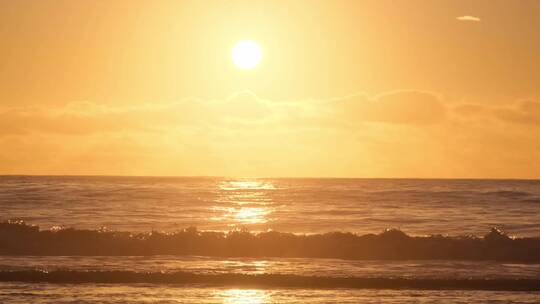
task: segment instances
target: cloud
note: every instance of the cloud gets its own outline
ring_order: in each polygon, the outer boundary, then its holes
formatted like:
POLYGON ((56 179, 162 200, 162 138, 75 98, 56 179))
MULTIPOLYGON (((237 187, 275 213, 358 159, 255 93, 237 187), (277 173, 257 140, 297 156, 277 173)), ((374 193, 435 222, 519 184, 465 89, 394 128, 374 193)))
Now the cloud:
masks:
POLYGON ((248 91, 243 91, 232 95, 224 102, 219 105, 221 114, 227 115, 230 118, 254 121, 252 120, 259 120, 271 115, 272 111, 271 106, 265 101, 261 99, 252 92, 248 91))
POLYGON ((465 16, 460 16, 455 18, 460 21, 476 22, 480 22, 482 20, 478 17, 467 15, 463 15, 465 16))
POLYGON ((81 102, 52 107, 19 107, 0 109, 0 135, 23 135, 33 133, 79 136, 108 133, 138 133, 167 132, 178 129, 187 130, 201 128, 269 128, 276 127, 301 128, 358 128, 358 124, 373 123, 391 125, 407 125, 421 127, 440 124, 457 118, 471 120, 486 118, 512 124, 540 125, 540 101, 528 100, 502 105, 493 105, 469 103, 453 104, 441 99, 437 94, 422 91, 404 90, 384 93, 374 96, 359 94, 327 100, 283 101, 272 101, 263 99, 248 91, 240 92, 222 100, 189 100, 165 103, 149 103, 130 106, 118 106, 81 102))
MULTIPOLYGON (((84 135, 107 132, 128 131, 141 131, 172 123, 178 124, 182 122, 182 117, 172 117, 171 113, 176 112, 178 104, 169 104, 165 106, 154 106, 144 105, 133 107, 110 107, 89 103, 72 103, 59 107, 23 107, 0 110, 0 129, 2 133, 13 133, 17 134, 34 133, 52 133, 70 135, 84 135)), ((183 112, 190 111, 190 106, 182 106, 183 112)))
POLYGON ((444 119, 446 112, 446 108, 436 95, 428 92, 416 91, 399 91, 382 94, 371 98, 361 95, 350 96, 345 98, 334 101, 344 116, 352 121, 363 122, 374 122, 396 124, 421 125, 427 125, 437 123, 444 119))
POLYGON ((467 103, 463 103, 458 105, 453 108, 453 111, 457 114, 461 116, 470 117, 481 115, 485 113, 485 106, 476 104, 467 103))
POLYGON ((449 101, 434 93, 415 90, 403 90, 374 95, 358 94, 330 99, 277 101, 264 99, 247 90, 219 100, 187 100, 172 102, 119 105, 80 102, 48 107, 44 106, 0 108, 0 173, 63 174, 210 175, 369 176, 478 177, 540 177, 540 142, 540 102, 535 100, 511 101, 497 104, 449 101))
POLYGON ((478 120, 483 119, 491 119, 491 120, 508 124, 519 125, 540 126, 540 102, 533 100, 522 100, 515 102, 510 102, 506 104, 499 105, 479 104, 465 103, 457 105, 452 108, 454 114, 461 118, 465 118, 478 120))
POLYGON ((532 125, 536 125, 540 126, 540 102, 531 100, 526 100, 518 103, 513 106, 509 107, 503 107, 497 108, 493 110, 494 115, 499 119, 506 122, 519 124, 532 125))

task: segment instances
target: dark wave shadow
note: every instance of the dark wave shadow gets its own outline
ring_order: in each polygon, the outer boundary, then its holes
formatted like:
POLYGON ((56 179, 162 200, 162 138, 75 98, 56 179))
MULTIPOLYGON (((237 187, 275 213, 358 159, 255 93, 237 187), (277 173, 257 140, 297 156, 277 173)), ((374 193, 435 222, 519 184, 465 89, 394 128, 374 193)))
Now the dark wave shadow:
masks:
POLYGON ((55 271, 51 272, 33 271, 14 271, 10 272, 0 272, 0 281, 12 281, 32 283, 38 282, 79 284, 84 283, 120 284, 144 283, 159 284, 193 284, 207 286, 226 286, 248 288, 315 288, 319 289, 330 288, 373 289, 404 289, 427 290, 482 290, 505 291, 540 291, 540 280, 534 279, 416 279, 394 278, 358 278, 354 277, 344 278, 270 274, 253 275, 241 274, 196 274, 184 272, 166 273, 142 273, 126 271, 55 271))
POLYGON ((152 232, 135 234, 128 232, 69 229, 41 230, 36 226, 17 221, 0 223, 0 255, 78 255, 82 256, 161 255, 198 255, 224 257, 290 257, 393 260, 420 260, 424 259, 457 260, 484 260, 528 262, 533 263, 540 262, 540 238, 511 238, 494 228, 483 237, 467 236, 453 237, 437 235, 418 237, 412 237, 399 230, 393 229, 377 234, 357 235, 352 233, 336 232, 321 234, 301 235, 271 231, 259 233, 244 231, 218 232, 199 231, 194 227, 171 233, 152 232))

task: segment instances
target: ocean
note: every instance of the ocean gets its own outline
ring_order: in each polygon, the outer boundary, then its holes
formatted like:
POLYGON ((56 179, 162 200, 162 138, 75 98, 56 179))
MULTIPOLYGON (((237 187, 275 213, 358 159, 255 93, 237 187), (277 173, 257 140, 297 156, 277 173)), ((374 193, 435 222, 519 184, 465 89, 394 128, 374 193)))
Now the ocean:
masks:
POLYGON ((0 303, 356 303, 508 303, 538 303, 540 296, 540 180, 366 179, 234 178, 200 177, 135 177, 1 176, 0 182, 0 303))

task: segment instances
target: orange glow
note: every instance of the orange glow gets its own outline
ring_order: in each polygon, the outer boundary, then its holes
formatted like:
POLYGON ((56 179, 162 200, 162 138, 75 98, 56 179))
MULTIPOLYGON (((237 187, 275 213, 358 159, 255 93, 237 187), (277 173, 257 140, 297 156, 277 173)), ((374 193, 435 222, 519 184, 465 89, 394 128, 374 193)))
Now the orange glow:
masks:
POLYGON ((229 176, 408 177, 540 177, 539 73, 530 67, 540 60, 536 28, 540 27, 539 11, 519 2, 506 4, 504 8, 484 3, 473 9, 457 0, 438 3, 371 1, 210 1, 126 2, 58 1, 42 0, 25 6, 17 1, 2 1, 0 11, 3 45, 0 51, 0 174, 57 174, 229 176), (518 16, 522 22, 514 22, 510 16, 518 16))
POLYGON ((217 298, 223 299, 223 303, 228 304, 257 304, 270 303, 271 298, 268 291, 262 290, 238 289, 230 289, 216 294, 217 298))

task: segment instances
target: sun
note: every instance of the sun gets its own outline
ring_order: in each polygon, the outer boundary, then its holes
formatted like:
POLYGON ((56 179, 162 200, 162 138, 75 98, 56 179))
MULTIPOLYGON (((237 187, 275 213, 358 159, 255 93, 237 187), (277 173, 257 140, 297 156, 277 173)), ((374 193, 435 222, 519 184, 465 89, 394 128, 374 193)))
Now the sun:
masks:
POLYGON ((252 69, 258 65, 262 58, 262 51, 259 45, 255 41, 249 40, 241 40, 234 45, 231 51, 232 60, 237 67, 241 69, 252 69))

